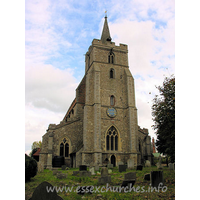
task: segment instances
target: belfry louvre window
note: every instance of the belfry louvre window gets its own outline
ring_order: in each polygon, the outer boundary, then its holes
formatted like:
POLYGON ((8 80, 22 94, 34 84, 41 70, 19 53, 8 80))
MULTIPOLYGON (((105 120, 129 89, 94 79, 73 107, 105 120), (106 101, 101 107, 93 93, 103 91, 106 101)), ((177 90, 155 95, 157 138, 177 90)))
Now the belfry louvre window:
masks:
POLYGON ((106 137, 106 148, 107 150, 116 151, 118 150, 118 133, 115 127, 113 125, 108 131, 106 137))
POLYGON ((108 63, 114 64, 114 54, 112 53, 111 52, 108 56, 108 63))
POLYGON ((65 142, 68 141, 64 138, 60 145, 60 156, 69 157, 69 144, 65 142))

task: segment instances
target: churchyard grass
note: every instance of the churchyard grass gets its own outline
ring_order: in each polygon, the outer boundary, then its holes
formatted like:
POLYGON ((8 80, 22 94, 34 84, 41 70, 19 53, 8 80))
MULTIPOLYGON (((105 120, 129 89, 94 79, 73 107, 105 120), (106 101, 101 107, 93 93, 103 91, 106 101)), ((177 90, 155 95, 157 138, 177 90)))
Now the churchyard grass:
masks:
POLYGON ((144 167, 142 171, 136 171, 135 169, 131 170, 127 169, 126 172, 119 172, 117 167, 114 167, 111 174, 111 182, 108 186, 115 189, 118 187, 120 187, 124 179, 124 174, 130 172, 136 172, 136 182, 134 186, 135 190, 138 186, 140 189, 136 191, 126 192, 114 192, 106 190, 106 185, 98 185, 98 179, 102 175, 94 175, 90 177, 81 177, 72 175, 74 171, 78 170, 78 168, 74 169, 72 168, 68 170, 63 170, 59 169, 57 170, 67 174, 67 178, 61 179, 57 179, 56 175, 53 175, 53 171, 45 169, 43 172, 38 173, 35 177, 31 178, 30 182, 25 183, 25 200, 31 198, 32 194, 37 186, 42 182, 46 181, 55 186, 62 188, 62 187, 69 188, 73 187, 72 192, 66 192, 65 189, 61 192, 59 190, 58 195, 64 199, 82 199, 83 195, 87 199, 97 199, 97 195, 101 194, 101 199, 175 199, 175 170, 170 170, 166 167, 163 168, 164 184, 165 188, 159 190, 159 192, 154 191, 150 192, 151 188, 150 185, 150 181, 144 180, 144 175, 153 171, 160 171, 154 166, 152 167, 144 167), (98 191, 92 194, 86 193, 82 195, 77 194, 75 190, 81 186, 89 186, 100 187, 98 191))

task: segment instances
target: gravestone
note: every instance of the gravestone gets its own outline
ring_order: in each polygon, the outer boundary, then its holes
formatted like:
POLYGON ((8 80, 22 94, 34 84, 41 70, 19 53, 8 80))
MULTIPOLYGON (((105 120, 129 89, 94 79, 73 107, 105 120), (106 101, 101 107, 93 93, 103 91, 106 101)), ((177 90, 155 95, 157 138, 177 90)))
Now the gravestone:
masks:
POLYGON ((125 164, 121 161, 119 161, 117 166, 119 167, 119 165, 123 165, 125 164))
POLYGON ((73 171, 73 174, 71 175, 78 175, 80 171, 73 171))
POLYGON ((163 176, 163 171, 151 171, 150 178, 151 182, 151 186, 154 187, 159 187, 157 186, 161 183, 164 183, 163 176))
POLYGON ((174 170, 174 164, 173 163, 169 163, 168 166, 170 170, 174 170))
POLYGON ((128 172, 130 173, 126 173, 124 176, 124 179, 122 184, 121 187, 127 187, 125 186, 131 187, 135 184, 136 180, 136 172, 128 172))
POLYGON ((138 170, 142 171, 143 167, 142 165, 137 165, 136 170, 138 170))
POLYGON ((79 176, 82 177, 90 177, 91 176, 91 172, 87 171, 79 171, 79 176))
POLYGON ((95 171, 94 167, 90 167, 89 170, 90 173, 91 171, 91 175, 95 175, 95 171))
POLYGON ((108 173, 109 175, 112 174, 112 170, 110 169, 108 169, 108 173))
POLYGON ((151 167, 151 164, 149 160, 146 160, 145 165, 145 167, 151 167))
POLYGON ((163 157, 159 156, 159 160, 157 164, 156 165, 158 169, 163 169, 162 162, 162 158, 163 157))
POLYGON ((112 182, 111 181, 111 177, 112 176, 108 175, 108 169, 106 167, 102 167, 101 172, 101 176, 98 180, 99 185, 100 184, 104 184, 112 182))
POLYGON ((55 170, 53 170, 53 175, 58 175, 56 174, 61 173, 61 171, 55 170))
POLYGON ((37 186, 33 193, 32 197, 28 200, 48 200, 46 199, 51 200, 64 200, 59 196, 57 194, 55 189, 53 192, 50 190, 47 191, 47 187, 49 189, 54 187, 49 183, 45 181, 43 182, 37 186))
POLYGON ((95 167, 95 171, 99 171, 99 166, 97 164, 95 167))
POLYGON ((121 172, 126 171, 127 165, 119 165, 119 172, 121 172))
POLYGON ((148 180, 149 182, 150 178, 150 173, 144 175, 144 180, 148 180))
POLYGON ((63 170, 65 170, 67 166, 66 165, 62 165, 61 168, 63 170))
POLYGON ((127 162, 128 166, 128 169, 134 169, 134 160, 133 159, 129 159, 127 162))
POLYGON ((114 168, 113 167, 113 164, 107 164, 107 168, 110 169, 114 168))
POLYGON ((58 179, 63 179, 67 178, 67 174, 61 173, 57 173, 56 176, 58 179))
POLYGON ((101 170, 101 176, 107 176, 108 174, 108 169, 106 167, 102 167, 101 170))
POLYGON ((79 167, 79 171, 87 171, 87 166, 85 165, 80 165, 79 167))

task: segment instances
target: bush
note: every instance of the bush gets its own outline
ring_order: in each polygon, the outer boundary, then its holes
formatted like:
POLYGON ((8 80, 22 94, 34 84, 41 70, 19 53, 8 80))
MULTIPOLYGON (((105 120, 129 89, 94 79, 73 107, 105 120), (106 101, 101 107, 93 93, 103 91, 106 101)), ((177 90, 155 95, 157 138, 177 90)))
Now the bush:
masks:
POLYGON ((34 159, 30 157, 25 154, 25 182, 30 181, 30 178, 35 176, 37 173, 37 163, 35 159, 34 161, 34 159))

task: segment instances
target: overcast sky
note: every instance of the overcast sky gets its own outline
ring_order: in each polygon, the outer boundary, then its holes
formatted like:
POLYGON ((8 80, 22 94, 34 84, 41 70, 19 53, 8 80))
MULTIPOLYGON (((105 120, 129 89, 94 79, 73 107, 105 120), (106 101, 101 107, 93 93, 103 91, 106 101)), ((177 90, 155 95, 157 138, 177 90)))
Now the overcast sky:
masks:
POLYGON ((79 1, 73 0, 27 0, 25 3, 25 110, 26 114, 25 123, 25 151, 30 150, 33 142, 41 140, 47 129, 50 123, 58 124, 63 118, 75 96, 75 90, 84 75, 85 67, 85 59, 84 55, 87 51, 93 39, 100 39, 105 15, 105 10, 107 10, 109 28, 112 39, 116 44, 123 43, 128 45, 129 68, 135 80, 136 105, 138 110, 138 123, 141 128, 148 128, 151 136, 157 138, 152 127, 153 123, 151 113, 152 100, 158 92, 154 85, 161 85, 165 77, 175 73, 175 12, 173 0, 122 0, 112 0, 108 1, 104 0, 85 0, 79 1))

